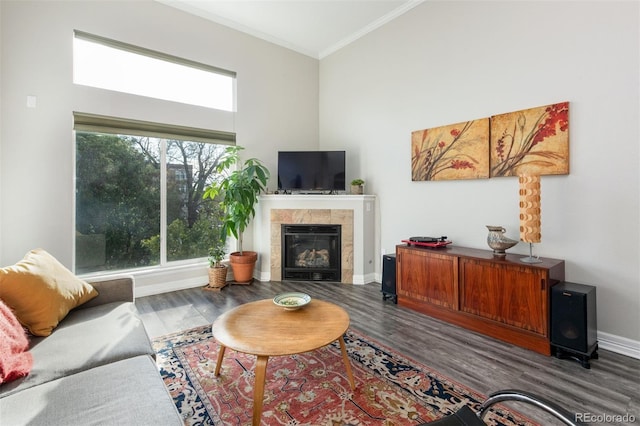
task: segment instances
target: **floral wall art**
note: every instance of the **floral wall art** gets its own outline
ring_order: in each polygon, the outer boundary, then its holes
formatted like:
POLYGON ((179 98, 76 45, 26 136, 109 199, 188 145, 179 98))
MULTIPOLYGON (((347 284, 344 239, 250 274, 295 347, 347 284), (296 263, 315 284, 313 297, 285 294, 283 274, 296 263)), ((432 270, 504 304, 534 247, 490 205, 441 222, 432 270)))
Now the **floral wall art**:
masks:
POLYGON ((491 177, 504 176, 516 176, 520 174, 547 175, 569 174, 569 168, 569 102, 553 104, 499 115, 491 116, 491 148, 490 152, 491 170, 491 177))
POLYGON ((413 131, 411 135, 411 159, 412 181, 427 181, 465 179, 475 179, 505 176, 517 176, 521 174, 538 175, 569 174, 569 101, 492 116, 486 118, 421 130, 413 131))
POLYGON ((411 165, 413 181, 422 181, 489 178, 489 160, 488 156, 489 140, 489 117, 435 128, 413 131, 411 139, 412 151, 411 165))

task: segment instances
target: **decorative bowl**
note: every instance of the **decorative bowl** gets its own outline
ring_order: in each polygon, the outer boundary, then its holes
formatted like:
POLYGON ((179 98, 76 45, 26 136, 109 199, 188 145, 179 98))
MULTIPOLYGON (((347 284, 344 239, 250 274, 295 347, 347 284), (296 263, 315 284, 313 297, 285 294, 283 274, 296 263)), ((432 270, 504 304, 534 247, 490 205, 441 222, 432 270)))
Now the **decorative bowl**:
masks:
POLYGON ((306 305, 311 301, 311 297, 307 294, 298 292, 286 292, 288 293, 277 294, 273 299, 273 303, 278 306, 282 307, 286 310, 295 310, 300 308, 306 305))

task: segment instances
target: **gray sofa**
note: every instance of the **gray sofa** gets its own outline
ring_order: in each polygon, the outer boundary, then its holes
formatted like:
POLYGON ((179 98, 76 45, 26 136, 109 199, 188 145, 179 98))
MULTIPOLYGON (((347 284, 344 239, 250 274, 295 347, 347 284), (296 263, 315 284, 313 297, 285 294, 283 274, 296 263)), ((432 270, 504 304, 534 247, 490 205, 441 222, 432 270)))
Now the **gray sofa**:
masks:
POLYGON ((158 372, 151 343, 134 304, 134 284, 131 276, 90 282, 100 295, 73 310, 64 318, 49 337, 30 337, 30 350, 33 356, 33 366, 30 375, 0 386, 0 424, 4 426, 25 425, 184 425, 182 420, 158 372))

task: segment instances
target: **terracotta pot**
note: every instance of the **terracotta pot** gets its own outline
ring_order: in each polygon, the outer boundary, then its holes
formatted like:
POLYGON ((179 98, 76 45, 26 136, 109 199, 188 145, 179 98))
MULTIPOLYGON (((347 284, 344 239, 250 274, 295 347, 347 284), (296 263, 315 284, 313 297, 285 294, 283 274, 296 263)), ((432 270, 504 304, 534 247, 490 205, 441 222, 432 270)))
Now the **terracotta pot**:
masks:
POLYGON ((240 255, 240 252, 232 252, 229 257, 235 283, 240 284, 250 284, 253 279, 253 273, 256 261, 257 261, 257 252, 244 250, 240 255))

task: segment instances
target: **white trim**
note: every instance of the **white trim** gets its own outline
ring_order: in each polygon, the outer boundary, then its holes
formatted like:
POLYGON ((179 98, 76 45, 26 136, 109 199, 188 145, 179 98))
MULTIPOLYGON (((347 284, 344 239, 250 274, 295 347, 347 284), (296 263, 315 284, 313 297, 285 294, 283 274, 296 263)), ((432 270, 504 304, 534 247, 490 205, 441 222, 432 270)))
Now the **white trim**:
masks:
POLYGON ((207 277, 201 278, 195 278, 176 280, 169 282, 164 282, 160 284, 141 286, 136 285, 136 298, 171 292, 198 287, 204 287, 207 283, 207 277))
POLYGON ((88 281, 104 280, 123 275, 134 277, 135 287, 135 297, 141 297, 169 292, 178 290, 200 286, 205 286, 208 282, 208 262, 201 262, 162 267, 139 269, 131 269, 119 271, 111 273, 107 272, 79 275, 79 278, 88 281))
POLYGON ((318 53, 318 59, 322 59, 350 44, 369 33, 391 21, 415 7, 421 4, 425 0, 412 0, 395 9, 389 13, 374 21, 364 27, 323 50, 318 53))
POLYGON ((604 332, 598 331, 597 335, 599 348, 637 359, 640 359, 640 341, 634 340, 604 332))
POLYGON ((155 0, 161 3, 204 18, 280 46, 316 59, 321 59, 337 51, 382 26, 424 2, 426 0, 410 0, 402 5, 332 45, 319 51, 298 45, 292 42, 264 32, 243 24, 236 21, 208 11, 197 6, 196 2, 178 2, 170 0, 155 0))
POLYGON ((160 209, 160 249, 159 258, 160 265, 167 265, 167 244, 168 240, 167 217, 167 209, 168 205, 167 194, 167 182, 168 174, 167 170, 168 166, 167 159, 167 140, 163 138, 164 139, 160 139, 160 209))
POLYGON ((364 285, 372 282, 375 281, 375 274, 373 273, 369 273, 367 274, 362 275, 364 274, 353 275, 353 284, 356 285, 364 285))
POLYGON ((166 5, 203 18, 263 40, 316 59, 318 59, 318 53, 288 41, 256 29, 233 20, 203 9, 191 3, 168 0, 155 0, 166 5))
MULTIPOLYGON (((258 280, 266 282, 271 280, 271 274, 270 270, 268 271, 257 271, 258 279, 258 280)), ((255 270, 254 273, 255 275, 255 270)))

